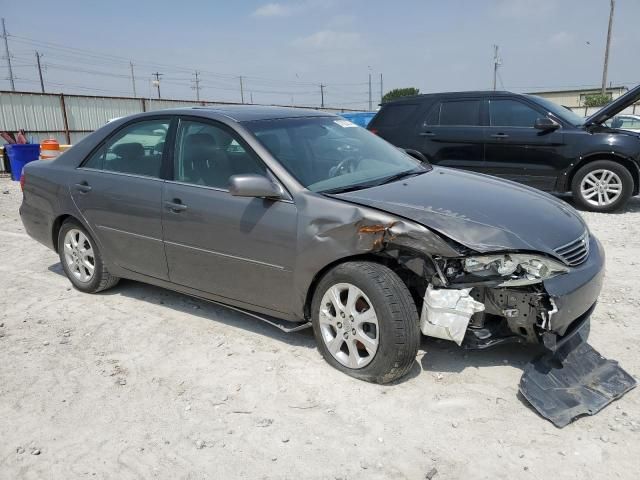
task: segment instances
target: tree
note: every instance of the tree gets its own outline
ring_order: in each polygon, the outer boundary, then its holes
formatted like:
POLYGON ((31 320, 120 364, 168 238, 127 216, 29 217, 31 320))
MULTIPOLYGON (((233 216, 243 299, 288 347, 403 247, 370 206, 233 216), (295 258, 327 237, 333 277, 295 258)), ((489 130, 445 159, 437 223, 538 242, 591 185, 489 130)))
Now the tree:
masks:
POLYGON ((592 94, 585 97, 584 103, 586 107, 599 107, 603 106, 607 104, 611 101, 611 94, 592 94))
POLYGON ((384 95, 382 99, 382 103, 387 102, 403 97, 415 95, 419 94, 419 89, 412 87, 408 87, 404 88, 398 88, 391 90, 384 95))

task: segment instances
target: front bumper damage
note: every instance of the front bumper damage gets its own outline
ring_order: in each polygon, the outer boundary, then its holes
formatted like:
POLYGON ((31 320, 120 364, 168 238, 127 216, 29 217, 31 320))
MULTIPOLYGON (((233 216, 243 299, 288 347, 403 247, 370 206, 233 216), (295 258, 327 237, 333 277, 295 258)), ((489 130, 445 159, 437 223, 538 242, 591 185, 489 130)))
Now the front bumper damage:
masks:
POLYGON ((636 386, 635 380, 614 361, 605 359, 587 343, 590 318, 602 286, 604 271, 604 253, 598 241, 591 236, 589 259, 568 273, 548 279, 538 284, 519 287, 502 287, 485 283, 477 285, 450 285, 433 288, 430 284, 426 289, 420 321, 421 330, 423 334, 453 341, 467 349, 482 349, 505 343, 527 343, 540 344, 546 350, 525 367, 520 384, 520 392, 536 411, 559 427, 563 427, 579 416, 594 414, 636 386))

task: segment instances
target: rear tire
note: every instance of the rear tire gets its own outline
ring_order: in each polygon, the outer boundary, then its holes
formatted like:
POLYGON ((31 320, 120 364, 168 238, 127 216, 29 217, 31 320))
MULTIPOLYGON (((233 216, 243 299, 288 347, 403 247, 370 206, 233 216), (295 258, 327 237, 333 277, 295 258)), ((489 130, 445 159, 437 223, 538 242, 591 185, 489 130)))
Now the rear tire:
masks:
POLYGON ((110 273, 104 263, 97 244, 84 227, 77 221, 73 219, 68 219, 62 225, 58 235, 58 251, 61 263, 66 275, 76 289, 86 293, 96 293, 115 286, 120 279, 110 273))
POLYGON ((419 320, 416 306, 407 287, 394 271, 383 265, 372 262, 357 261, 340 264, 328 272, 319 283, 314 294, 311 308, 313 328, 319 351, 330 365, 351 376, 363 380, 382 384, 394 381, 406 375, 415 361, 420 339, 419 320))
POLYGON ((623 207, 632 195, 634 186, 633 176, 622 164, 609 160, 597 160, 584 166, 577 171, 572 182, 572 192, 577 206, 585 210, 604 213, 614 211, 623 207))

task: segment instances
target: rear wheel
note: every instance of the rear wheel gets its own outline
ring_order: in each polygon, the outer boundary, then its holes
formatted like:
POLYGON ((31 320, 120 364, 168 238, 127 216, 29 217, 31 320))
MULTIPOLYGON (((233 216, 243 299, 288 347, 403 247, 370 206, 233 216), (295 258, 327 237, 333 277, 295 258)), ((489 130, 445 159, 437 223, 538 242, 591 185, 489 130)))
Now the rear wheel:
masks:
POLYGON ((102 259, 98 246, 83 226, 75 220, 67 220, 60 229, 58 237, 58 251, 63 268, 67 276, 75 288, 86 293, 95 293, 113 287, 120 279, 110 274, 102 259))
POLYGON ((584 209, 597 212, 610 212, 622 208, 632 195, 634 185, 631 173, 621 164, 608 160, 599 160, 590 163, 579 169, 574 176, 572 184, 572 193, 577 204, 584 209))
POLYGON ((312 303, 312 318, 314 332, 319 350, 327 362, 344 373, 363 380, 379 383, 387 383, 402 377, 409 371, 415 360, 420 340, 419 321, 415 304, 406 286, 398 276, 388 267, 372 262, 346 262, 329 271, 318 284, 312 303))

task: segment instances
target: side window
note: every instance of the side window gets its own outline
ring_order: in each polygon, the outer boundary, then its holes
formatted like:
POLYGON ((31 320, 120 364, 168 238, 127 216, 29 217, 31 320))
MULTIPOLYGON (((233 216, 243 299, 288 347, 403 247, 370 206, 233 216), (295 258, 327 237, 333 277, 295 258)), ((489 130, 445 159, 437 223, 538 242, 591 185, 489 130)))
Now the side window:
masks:
POLYGON ((515 100, 503 99, 492 100, 489 102, 490 118, 490 126, 497 126, 522 127, 533 127, 536 119, 545 116, 523 103, 515 100))
POLYGON ((480 126, 480 100, 462 100, 460 101, 448 101, 442 102, 440 109, 440 126, 480 126))
POLYGON ((168 119, 137 122, 124 128, 118 132, 101 147, 84 163, 84 167, 116 172, 155 177, 159 177, 161 168, 163 150, 169 125, 168 119))
POLYGON ((246 148, 238 136, 224 128, 209 123, 187 120, 181 120, 177 131, 174 161, 174 177, 176 181, 224 189, 228 189, 230 177, 237 174, 266 174, 266 169, 260 159, 251 151, 246 148))
POLYGON ((383 106, 381 112, 376 117, 375 122, 376 126, 387 126, 400 124, 402 122, 415 112, 418 107, 418 104, 393 104, 389 105, 383 106))
POLYGON ((425 126, 438 126, 439 122, 441 103, 437 103, 431 107, 426 116, 424 123, 425 126))

